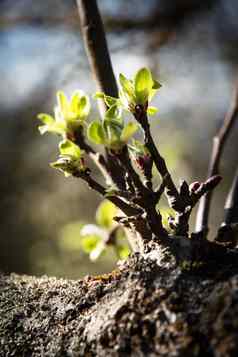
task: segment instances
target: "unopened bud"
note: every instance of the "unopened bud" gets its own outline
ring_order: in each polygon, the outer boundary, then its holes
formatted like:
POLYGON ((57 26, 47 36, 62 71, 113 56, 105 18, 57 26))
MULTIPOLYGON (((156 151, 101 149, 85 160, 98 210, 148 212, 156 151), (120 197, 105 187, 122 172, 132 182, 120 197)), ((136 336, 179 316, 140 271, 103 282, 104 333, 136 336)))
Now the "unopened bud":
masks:
POLYGON ((195 192, 198 190, 201 184, 200 182, 196 181, 192 183, 189 185, 189 191, 194 193, 195 192))
POLYGON ((138 167, 142 172, 145 178, 149 181, 152 179, 152 171, 153 161, 150 155, 144 154, 146 155, 142 155, 136 156, 135 161, 138 167))
POLYGON ((75 140, 75 138, 74 133, 70 132, 67 132, 66 134, 66 138, 69 140, 74 142, 75 140))
POLYGON ((136 159, 137 166, 144 172, 148 171, 146 170, 151 170, 152 166, 152 160, 150 155, 144 155, 142 156, 137 156, 136 159))

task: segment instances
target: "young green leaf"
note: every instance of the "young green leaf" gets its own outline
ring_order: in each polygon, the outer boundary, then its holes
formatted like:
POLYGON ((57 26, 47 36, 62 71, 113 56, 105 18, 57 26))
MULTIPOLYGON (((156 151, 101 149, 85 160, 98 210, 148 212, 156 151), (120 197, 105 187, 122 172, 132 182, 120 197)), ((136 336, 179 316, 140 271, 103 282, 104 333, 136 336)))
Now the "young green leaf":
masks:
POLYGON ((71 176, 75 169, 74 165, 72 163, 70 158, 68 157, 60 157, 56 162, 50 163, 50 165, 51 167, 59 170, 63 172, 66 178, 67 177, 71 176))
POLYGON ((50 132, 62 135, 65 133, 66 127, 65 123, 63 122, 56 122, 53 117, 47 114, 43 113, 42 113, 37 116, 38 120, 39 118, 43 123, 44 125, 38 127, 39 130, 41 134, 43 134, 47 132, 50 132))
POLYGON ((58 105, 64 117, 68 117, 67 116, 69 109, 69 103, 67 98, 63 91, 58 91, 56 95, 57 97, 58 105))
POLYGON ((100 99, 104 100, 104 101, 108 107, 110 107, 116 104, 118 104, 118 98, 113 97, 106 95, 102 92, 96 92, 94 96, 92 97, 96 99, 100 99))
POLYGON ((132 81, 127 79, 124 75, 120 73, 119 77, 119 81, 122 88, 123 92, 125 92, 129 98, 133 99, 134 93, 134 88, 133 83, 132 81))
POLYGON ((90 140, 94 143, 99 144, 105 144, 106 140, 106 135, 103 127, 101 122, 99 121, 93 121, 89 126, 87 131, 87 135, 89 139, 90 140))
POLYGON ((96 235, 88 235, 81 237, 81 245, 84 252, 88 254, 92 252, 97 246, 101 240, 101 237, 96 235))
POLYGON ((119 104, 119 100, 120 99, 116 98, 110 96, 104 95, 104 100, 107 106, 110 107, 113 105, 117 104, 117 105, 119 104))
POLYGON ((79 103, 81 98, 84 94, 83 91, 79 90, 78 90, 74 92, 71 97, 70 104, 71 111, 75 113, 78 112, 79 107, 79 103))
POLYGON ((49 125, 50 125, 54 124, 55 120, 54 119, 51 115, 43 113, 39 113, 41 114, 38 114, 37 118, 41 120, 44 124, 49 125))
POLYGON ((95 249, 92 250, 90 254, 90 260, 92 261, 96 261, 104 252, 106 247, 104 242, 100 241, 102 242, 100 242, 96 245, 95 249))
POLYGON ((107 200, 104 200, 99 206, 96 212, 96 222, 101 226, 106 228, 110 228, 113 224, 114 223, 113 219, 117 213, 117 209, 115 205, 111 202, 107 200))
POLYGON ((117 149, 120 144, 120 137, 122 129, 122 125, 116 120, 112 119, 110 120, 104 120, 103 123, 103 127, 105 131, 106 135, 106 139, 105 144, 107 147, 117 149))
POLYGON ((151 116, 155 115, 158 111, 158 109, 156 107, 150 106, 147 108, 147 114, 151 116))
POLYGON ((102 92, 98 92, 98 90, 95 94, 94 93, 92 97, 94 98, 92 99, 104 99, 105 94, 102 92))
POLYGON ((79 147, 71 141, 67 139, 62 141, 59 144, 59 150, 61 155, 73 157, 72 158, 75 160, 79 159, 81 156, 81 151, 79 147))
POLYGON ((120 119, 121 115, 121 112, 116 104, 114 104, 106 111, 105 115, 105 119, 109 120, 114 119, 120 119))
POLYGON ((89 99, 89 97, 84 95, 80 98, 79 105, 79 117, 83 118, 87 116, 88 116, 88 115, 90 111, 91 107, 89 99))
POLYGON ((157 90, 161 88, 162 85, 156 80, 153 79, 153 85, 152 89, 153 89, 157 90))
POLYGON ((135 84, 135 91, 137 104, 144 104, 148 99, 148 97, 153 86, 153 81, 151 73, 147 68, 141 68, 137 73, 134 80, 135 84))
POLYGON ((128 257, 130 253, 130 249, 128 245, 125 244, 121 245, 123 244, 119 244, 115 246, 115 249, 117 254, 119 258, 123 260, 127 258, 128 257))
POLYGON ((126 124, 122 131, 121 135, 120 140, 126 143, 135 133, 138 129, 138 125, 137 124, 133 122, 128 122, 130 123, 126 124))

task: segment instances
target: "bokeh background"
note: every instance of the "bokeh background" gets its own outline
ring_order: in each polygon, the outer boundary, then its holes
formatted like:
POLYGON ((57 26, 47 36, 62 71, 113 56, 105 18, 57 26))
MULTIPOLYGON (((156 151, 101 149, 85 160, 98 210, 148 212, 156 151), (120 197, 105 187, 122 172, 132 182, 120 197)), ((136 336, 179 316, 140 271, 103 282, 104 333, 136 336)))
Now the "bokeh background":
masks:
MULTIPOLYGON (((69 94, 78 87, 92 93, 96 90, 91 76, 80 33, 76 2, 72 0, 0 0, 0 126, 0 271, 41 275, 46 274, 61 277, 78 278, 84 275, 110 271, 116 264, 116 257, 110 253, 95 263, 90 263, 86 255, 80 250, 79 229, 82 222, 93 222, 96 208, 100 201, 99 197, 87 189, 83 182, 73 179, 65 179, 63 175, 51 169, 48 163, 56 159, 57 139, 52 136, 39 137, 36 115, 40 112, 53 112, 56 90, 61 89, 69 94)), ((235 78, 237 74, 238 52, 238 0, 130 0, 98 0, 105 26, 115 74, 122 72, 128 77, 142 66, 149 66, 163 85, 154 103, 159 107, 159 117, 151 120, 153 134, 168 162, 177 183, 181 177, 191 181, 205 178, 212 141, 212 137, 221 123, 228 107, 235 78)), ((237 164, 237 124, 225 151, 222 163, 223 182, 214 199, 211 221, 211 233, 221 221, 225 197, 237 164)))

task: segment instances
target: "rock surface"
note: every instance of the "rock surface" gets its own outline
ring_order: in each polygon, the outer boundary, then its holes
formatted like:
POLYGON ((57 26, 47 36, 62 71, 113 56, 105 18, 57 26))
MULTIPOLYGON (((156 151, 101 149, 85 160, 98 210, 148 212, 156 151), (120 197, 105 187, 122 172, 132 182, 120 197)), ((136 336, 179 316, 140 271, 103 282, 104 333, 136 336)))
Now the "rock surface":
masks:
POLYGON ((15 356, 19 357, 26 356, 72 356, 184 356, 214 356, 219 357, 238 356, 238 252, 237 259, 232 259, 222 263, 215 262, 205 267, 178 267, 175 263, 158 265, 155 260, 134 255, 117 270, 108 275, 97 277, 87 277, 83 280, 73 281, 45 277, 39 278, 14 275, 0 277, 0 357, 15 356))

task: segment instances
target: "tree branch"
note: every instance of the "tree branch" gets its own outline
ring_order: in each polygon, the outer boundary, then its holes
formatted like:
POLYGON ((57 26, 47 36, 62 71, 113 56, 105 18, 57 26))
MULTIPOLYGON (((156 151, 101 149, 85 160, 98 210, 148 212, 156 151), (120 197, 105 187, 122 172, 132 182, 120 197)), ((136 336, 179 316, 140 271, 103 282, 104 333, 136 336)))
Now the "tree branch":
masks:
MULTIPOLYGON (((96 82, 99 91, 101 91, 110 96, 118 97, 118 90, 112 66, 105 35, 103 24, 97 4, 96 0, 77 0, 78 9, 82 35, 92 73, 96 82)), ((107 171, 109 172, 112 179, 118 187, 118 188, 123 190, 126 188, 124 179, 125 175, 122 169, 106 149, 106 161, 107 171)), ((107 108, 105 102, 99 99, 99 108, 103 117, 107 108)))
POLYGON ((186 236, 188 235, 189 227, 189 219, 192 211, 195 206, 199 201, 201 197, 208 193, 213 191, 217 186, 220 182, 222 178, 218 175, 214 175, 207 180, 203 183, 201 183, 199 188, 194 192, 191 192, 189 196, 189 201, 185 210, 181 213, 177 214, 174 224, 175 224, 175 231, 177 235, 186 236))
POLYGON ((134 169, 131 163, 131 159, 129 155, 128 148, 125 144, 121 152, 117 153, 115 153, 115 155, 119 160, 122 165, 130 178, 131 178, 133 186, 134 186, 135 190, 133 190, 136 194, 140 194, 146 196, 150 190, 146 187, 143 184, 140 178, 140 177, 134 169))
POLYGON ((185 208, 183 202, 180 198, 179 194, 175 185, 172 179, 164 159, 160 154, 155 144, 150 131, 150 127, 147 116, 146 112, 142 106, 137 105, 134 115, 136 120, 139 122, 144 132, 144 137, 145 145, 148 150, 149 151, 157 169, 163 180, 165 180, 167 192, 166 193, 169 199, 171 205, 176 211, 183 212, 185 208))
POLYGON ((110 96, 117 97, 118 93, 117 85, 113 71, 109 53, 107 45, 106 40, 103 24, 99 11, 96 0, 77 0, 81 29, 91 69, 99 90, 110 96))
POLYGON ((228 194, 225 206, 225 212, 224 222, 226 225, 229 224, 238 223, 238 168, 235 174, 231 188, 228 194))
POLYGON ((111 186, 112 180, 112 179, 110 175, 110 170, 104 157, 101 153, 97 152, 95 152, 93 148, 85 141, 85 137, 82 128, 80 128, 75 134, 75 144, 77 144, 80 148, 82 150, 86 153, 98 168, 101 172, 105 179, 107 184, 111 186))
MULTIPOLYGON (((219 174, 221 157, 224 150, 225 144, 228 138, 238 113, 238 79, 235 85, 231 102, 230 107, 225 117, 222 125, 213 140, 213 145, 212 152, 209 165, 207 178, 219 174)), ((211 203, 213 191, 209 191, 201 198, 197 214, 196 221, 196 231, 208 231, 208 223, 211 203)))
POLYGON ((132 216, 137 215, 142 212, 141 211, 141 210, 131 206, 118 197, 113 195, 111 196, 107 195, 107 192, 105 188, 91 177, 89 173, 76 170, 73 174, 74 177, 78 177, 87 182, 88 186, 95 191, 105 198, 106 198, 112 202, 123 212, 128 216, 132 216))

